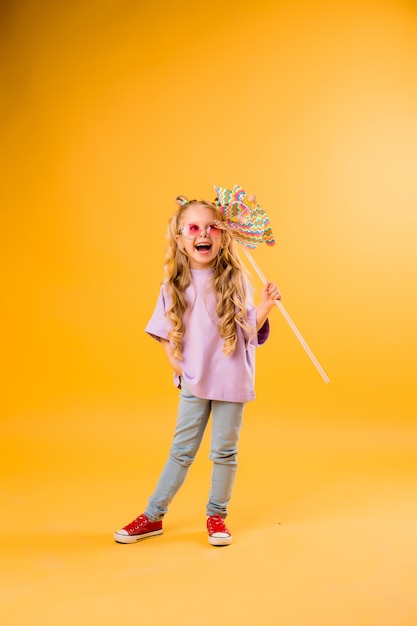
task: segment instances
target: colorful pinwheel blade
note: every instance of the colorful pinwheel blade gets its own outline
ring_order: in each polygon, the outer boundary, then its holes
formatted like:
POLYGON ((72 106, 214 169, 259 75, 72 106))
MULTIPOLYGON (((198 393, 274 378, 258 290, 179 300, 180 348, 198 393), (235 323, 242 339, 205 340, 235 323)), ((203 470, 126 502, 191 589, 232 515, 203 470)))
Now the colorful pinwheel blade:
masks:
POLYGON ((249 248, 255 248, 262 243, 272 246, 275 242, 268 216, 258 203, 249 201, 245 191, 240 186, 235 185, 232 190, 220 187, 215 187, 217 195, 215 204, 226 218, 228 229, 232 231, 236 240, 243 245, 249 248))

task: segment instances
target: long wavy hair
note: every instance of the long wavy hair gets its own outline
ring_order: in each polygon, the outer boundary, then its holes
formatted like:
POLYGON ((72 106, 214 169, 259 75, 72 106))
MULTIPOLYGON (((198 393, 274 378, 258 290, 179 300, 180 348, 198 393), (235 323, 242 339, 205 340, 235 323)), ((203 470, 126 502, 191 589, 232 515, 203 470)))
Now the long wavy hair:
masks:
MULTIPOLYGON (((246 300, 248 285, 247 272, 237 254, 235 241, 229 231, 223 230, 221 247, 215 261, 212 282, 217 302, 216 311, 219 322, 219 332, 224 341, 223 352, 227 355, 232 354, 235 349, 237 341, 237 325, 249 333, 254 333, 255 329, 248 323, 246 305, 246 300)), ((180 207, 170 220, 167 233, 168 245, 166 250, 164 268, 165 273, 164 282, 172 298, 172 303, 166 314, 172 325, 169 335, 173 348, 173 356, 182 361, 182 342, 185 330, 183 322, 184 315, 187 309, 187 302, 185 298, 185 291, 192 281, 189 257, 178 245, 176 238, 179 233, 183 217, 187 210, 193 206, 201 205, 212 210, 215 214, 218 221, 225 222, 225 218, 215 205, 206 201, 193 200, 189 201, 184 196, 180 196, 175 200, 180 207)))

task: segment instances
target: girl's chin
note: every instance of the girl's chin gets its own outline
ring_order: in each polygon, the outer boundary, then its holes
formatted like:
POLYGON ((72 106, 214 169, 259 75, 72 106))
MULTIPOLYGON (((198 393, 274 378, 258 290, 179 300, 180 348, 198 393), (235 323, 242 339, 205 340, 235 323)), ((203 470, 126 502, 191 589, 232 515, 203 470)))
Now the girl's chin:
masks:
POLYGON ((215 262, 215 258, 199 259, 201 258, 193 259, 195 258, 190 258, 190 265, 191 269, 208 269, 214 266, 215 262))

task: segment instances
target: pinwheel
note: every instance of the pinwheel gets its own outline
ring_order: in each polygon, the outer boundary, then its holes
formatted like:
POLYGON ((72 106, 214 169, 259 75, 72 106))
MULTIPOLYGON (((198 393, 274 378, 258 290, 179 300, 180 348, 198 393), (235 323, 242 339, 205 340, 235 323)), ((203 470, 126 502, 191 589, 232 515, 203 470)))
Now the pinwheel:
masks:
MULTIPOLYGON (((260 207, 255 196, 247 196, 246 192, 239 186, 235 185, 232 190, 220 187, 214 187, 217 195, 214 203, 226 218, 226 223, 218 222, 219 225, 225 224, 226 228, 231 231, 234 237, 242 246, 244 252, 263 283, 268 282, 247 248, 255 248, 263 242, 272 247, 275 243, 269 219, 265 211, 260 207)), ((280 300, 274 300, 276 304, 325 382, 331 382, 299 331, 280 300)))

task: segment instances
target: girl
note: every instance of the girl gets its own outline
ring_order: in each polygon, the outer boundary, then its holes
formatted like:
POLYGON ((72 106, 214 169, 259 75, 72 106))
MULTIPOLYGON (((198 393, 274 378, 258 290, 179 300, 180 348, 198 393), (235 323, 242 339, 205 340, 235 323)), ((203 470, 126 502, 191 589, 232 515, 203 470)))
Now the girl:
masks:
POLYGON ((232 234, 225 229, 225 217, 214 205, 205 201, 189 200, 182 196, 176 199, 179 208, 170 221, 165 266, 165 279, 153 314, 145 330, 161 343, 174 372, 174 381, 181 391, 175 432, 168 459, 144 513, 113 535, 118 543, 132 543, 150 536, 162 534, 162 520, 172 499, 183 483, 198 450, 211 412, 212 420, 212 432, 210 459, 213 463, 210 495, 207 505, 207 522, 208 540, 211 545, 220 546, 231 544, 232 537, 225 523, 237 467, 237 451, 244 404, 254 398, 254 357, 255 347, 263 344, 269 336, 269 312, 281 295, 276 285, 270 281, 264 286, 258 307, 254 308, 251 287, 242 264, 238 258, 232 234))

